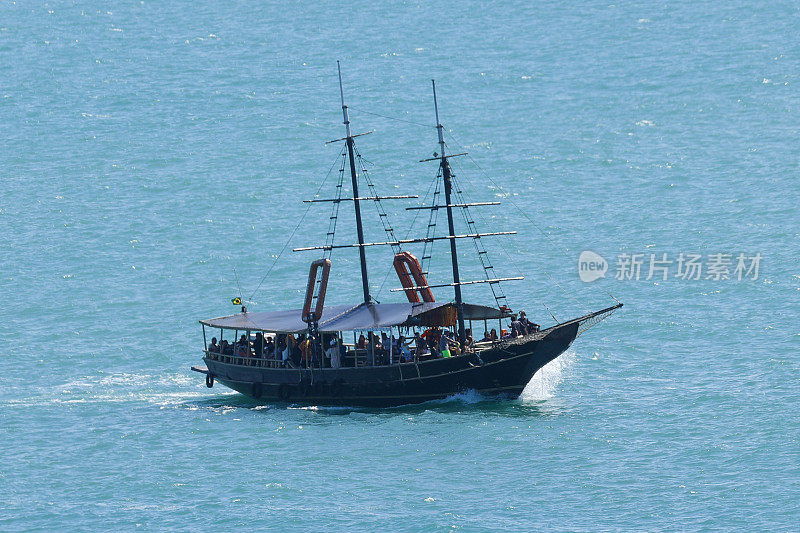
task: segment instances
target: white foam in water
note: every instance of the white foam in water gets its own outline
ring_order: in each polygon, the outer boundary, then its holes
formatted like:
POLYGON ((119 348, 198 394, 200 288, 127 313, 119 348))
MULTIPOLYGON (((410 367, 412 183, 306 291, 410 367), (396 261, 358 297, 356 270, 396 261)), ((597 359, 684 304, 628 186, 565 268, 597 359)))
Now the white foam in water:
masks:
MULTIPOLYGON (((47 404, 118 403, 123 402, 145 402, 164 407, 182 405, 187 401, 201 399, 208 396, 208 390, 197 386, 193 377, 182 374, 153 375, 129 373, 114 373, 81 377, 54 387, 41 387, 34 390, 37 394, 8 401, 7 404, 17 406, 29 406, 47 404)), ((220 391, 220 395, 236 395, 236 391, 220 391)))
MULTIPOLYGON (((524 389, 520 397, 521 401, 532 401, 537 402, 549 399, 555 395, 558 387, 564 376, 575 363, 577 357, 574 351, 567 351, 538 371, 524 389)), ((469 404, 474 404, 488 399, 488 397, 473 389, 452 395, 444 399, 433 401, 442 403, 457 401, 469 404)))
POLYGON ((456 401, 465 403, 470 404, 474 404, 483 401, 488 398, 472 388, 466 391, 449 396, 442 400, 436 400, 439 402, 445 402, 456 401))
POLYGON ((557 391, 557 388, 562 381, 565 375, 574 364, 576 360, 576 355, 574 351, 567 351, 546 365, 536 373, 532 379, 525 388, 520 398, 524 401, 541 401, 553 397, 557 391))
MULTIPOLYGON (((137 402, 146 402, 165 407, 182 405, 189 401, 208 397, 208 390, 197 387, 193 377, 182 374, 152 375, 129 373, 114 373, 81 377, 55 387, 39 389, 37 395, 9 400, 7 404, 16 406, 50 404, 137 402)), ((542 401, 554 396, 565 374, 576 361, 576 354, 572 351, 568 351, 546 365, 534 376, 524 390, 520 398, 524 401, 542 401)), ((447 397, 439 402, 458 402, 473 404, 484 401, 488 398, 473 389, 447 397)), ((239 394, 234 391, 221 390, 214 395, 233 396, 239 394)), ((302 409, 319 410, 317 406, 303 406, 302 409)), ((332 409, 347 409, 346 406, 332 409)))
POLYGON ((308 405, 310 406, 293 404, 287 407, 290 410, 301 410, 317 412, 342 411, 342 412, 351 410, 355 407, 349 406, 342 406, 308 405))

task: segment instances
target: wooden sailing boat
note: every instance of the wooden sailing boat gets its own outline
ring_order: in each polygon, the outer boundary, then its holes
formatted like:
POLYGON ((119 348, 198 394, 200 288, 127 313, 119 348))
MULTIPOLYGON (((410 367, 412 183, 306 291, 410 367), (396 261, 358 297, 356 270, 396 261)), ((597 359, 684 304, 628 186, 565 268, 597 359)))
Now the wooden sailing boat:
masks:
POLYGON ((312 262, 303 309, 249 313, 244 306, 239 314, 200 321, 203 326, 206 368, 191 368, 206 375, 206 385, 212 387, 215 381, 261 402, 287 402, 318 405, 391 406, 440 399, 469 389, 516 399, 537 371, 564 352, 581 333, 621 307, 622 303, 543 329, 534 328, 517 330, 515 335, 472 343, 465 323, 496 321, 500 326, 513 315, 503 296, 495 291, 502 282, 523 279, 519 277, 497 278, 483 260, 486 252, 480 244, 480 238, 517 233, 513 231, 478 233, 467 215, 468 232, 456 234, 453 212, 459 208, 466 213, 470 207, 497 204, 493 202, 470 203, 454 199, 453 179, 449 159, 463 154, 447 155, 434 84, 433 89, 439 152, 426 161, 438 161, 445 204, 407 208, 447 212, 447 234, 439 237, 428 233, 425 238, 397 239, 392 229, 384 225, 390 240, 383 242, 365 242, 360 203, 417 196, 359 196, 359 177, 354 139, 364 134, 352 135, 339 67, 339 82, 346 137, 331 142, 344 141, 342 177, 348 161, 353 197, 343 197, 341 180, 337 188, 337 198, 307 200, 333 203, 338 215, 338 204, 353 202, 358 243, 333 245, 334 230, 329 230, 325 245, 299 248, 294 251, 321 250, 327 256, 312 262), (352 305, 325 306, 332 249, 355 248, 359 251, 363 301, 352 305), (395 250, 394 266, 403 287, 393 291, 404 293, 409 302, 377 304, 370 295, 366 253, 367 247, 387 245, 395 250), (437 240, 449 240, 452 275, 451 283, 431 285, 418 259, 400 247, 414 243, 429 244, 437 240), (463 239, 474 239, 487 279, 461 281, 456 241, 463 239), (495 297, 496 307, 463 302, 462 286, 488 282, 495 297), (207 341, 207 328, 219 331, 220 343, 226 334, 238 340, 231 351, 207 341), (453 301, 435 301, 432 289, 445 287, 454 289, 453 301), (416 338, 413 355, 405 345, 392 342, 394 332, 416 338), (389 331, 387 346, 380 344, 374 334, 389 331), (453 338, 441 340, 442 331, 455 327, 457 333, 453 338), (291 346, 292 335, 301 335, 300 346, 291 346), (303 358, 293 358, 302 347, 303 358), (429 344, 432 336, 440 339, 429 344))

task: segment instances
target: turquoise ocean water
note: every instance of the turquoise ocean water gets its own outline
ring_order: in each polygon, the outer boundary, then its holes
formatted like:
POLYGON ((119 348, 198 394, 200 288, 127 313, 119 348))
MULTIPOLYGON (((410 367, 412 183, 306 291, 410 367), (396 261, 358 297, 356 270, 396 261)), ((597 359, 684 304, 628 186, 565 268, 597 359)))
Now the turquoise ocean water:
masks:
MULTIPOLYGON (((795 2, 360 2, 333 4, 146 2, 5 2, 0 8, 0 296, 0 530, 398 530, 798 530, 800 511, 799 317, 800 13, 795 2), (504 201, 502 208, 481 208, 481 230, 520 232, 488 243, 498 274, 528 278, 506 287, 511 305, 546 324, 573 317, 614 303, 607 290, 626 304, 622 310, 589 332, 534 378, 519 401, 501 401, 468 392, 443 402, 384 410, 257 406, 220 386, 209 390, 189 366, 200 362, 202 337, 197 320, 234 312, 229 300, 241 290, 253 311, 299 306, 308 263, 317 256, 286 251, 262 285, 255 290, 307 208, 302 199, 333 194, 337 169, 322 183, 339 152, 323 142, 343 136, 335 62, 341 58, 354 132, 376 131, 357 142, 380 193, 424 195, 436 173, 435 163, 416 163, 437 149, 429 79, 435 78, 450 150, 471 152, 455 161, 457 175, 472 201, 504 201), (666 281, 648 275, 650 256, 700 254, 707 269, 714 253, 735 258, 762 255, 757 279, 681 279, 673 262, 666 281), (589 249, 609 262, 606 277, 587 284, 578 279, 578 254, 589 249), (643 255, 640 279, 615 279, 620 254, 643 255)), ((356 302, 360 290, 354 253, 335 253, 329 302, 356 302)), ((398 301, 388 251, 370 249, 371 283, 379 301, 398 301)), ((289 247, 322 243, 329 207, 313 206, 289 247)), ((402 237, 410 230, 413 199, 386 206, 402 237)), ((449 282, 446 247, 437 245, 431 280, 449 282)), ((365 205, 369 238, 384 239, 373 210, 365 205)), ((337 242, 355 238, 347 210, 337 242)), ((463 241, 466 276, 481 275, 467 263, 470 243, 463 241)), ((488 294, 478 286, 468 298, 485 302, 488 294)), ((411 234, 424 231, 419 217, 411 234)))

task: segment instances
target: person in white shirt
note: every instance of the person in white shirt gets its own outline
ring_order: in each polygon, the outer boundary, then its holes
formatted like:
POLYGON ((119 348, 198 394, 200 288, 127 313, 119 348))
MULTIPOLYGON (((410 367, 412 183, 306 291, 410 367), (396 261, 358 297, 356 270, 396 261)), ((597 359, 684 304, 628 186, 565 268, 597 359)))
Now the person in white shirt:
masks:
POLYGON ((325 355, 330 358, 330 362, 331 368, 336 369, 340 368, 340 352, 336 344, 336 338, 330 340, 329 348, 326 350, 325 355))
POLYGON ((403 335, 400 335, 395 346, 395 351, 400 354, 401 361, 406 362, 413 361, 413 357, 405 338, 403 335))

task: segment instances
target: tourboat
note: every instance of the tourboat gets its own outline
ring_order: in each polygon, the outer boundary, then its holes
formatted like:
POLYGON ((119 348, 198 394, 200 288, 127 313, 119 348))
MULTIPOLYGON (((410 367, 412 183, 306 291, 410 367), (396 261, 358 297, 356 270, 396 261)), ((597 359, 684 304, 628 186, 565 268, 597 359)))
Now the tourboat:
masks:
POLYGON ((340 175, 335 198, 313 198, 305 202, 332 204, 325 245, 296 248, 292 251, 321 251, 323 256, 311 263, 303 308, 250 313, 239 297, 232 302, 242 307, 238 314, 199 321, 203 329, 205 366, 191 369, 204 374, 208 388, 218 382, 261 403, 286 402, 305 405, 339 405, 378 407, 427 402, 469 390, 510 399, 517 398, 538 370, 567 350, 577 337, 622 306, 618 300, 615 305, 542 329, 531 322, 521 322, 507 305, 501 283, 521 280, 524 276, 496 277, 481 239, 499 235, 514 235, 515 231, 478 232, 471 208, 496 205, 500 202, 466 202, 451 169, 450 159, 466 153, 448 154, 439 115, 435 81, 432 85, 439 148, 432 158, 421 160, 439 162, 432 204, 405 208, 429 213, 429 223, 425 237, 398 239, 380 202, 418 195, 379 196, 355 145, 355 139, 370 132, 352 135, 339 65, 339 81, 345 137, 328 142, 342 142, 340 175), (351 305, 325 305, 333 249, 358 249, 363 300, 351 305), (402 286, 391 292, 403 292, 408 302, 379 303, 371 297, 365 250, 375 246, 390 246, 394 253, 393 265, 402 286), (431 285, 427 280, 432 244, 439 240, 448 242, 453 281, 431 285), (472 239, 484 274, 483 279, 461 280, 457 242, 472 239), (380 242, 365 242, 361 202, 374 202, 388 240, 380 242), (340 204, 352 204, 358 243, 334 244, 340 204), (496 304, 491 306, 463 301, 462 287, 488 283, 496 304), (488 332, 495 324, 499 333, 477 341, 470 335, 476 323, 488 332), (441 209, 447 214, 446 235, 436 235, 436 216, 441 209), (425 244, 421 262, 403 247, 418 243, 425 244), (432 289, 453 289, 453 299, 436 300, 432 289), (468 230, 456 234, 454 213, 461 213, 468 230), (345 168, 349 166, 350 196, 344 196, 345 168), (209 331, 218 332, 219 342, 208 344, 209 331), (358 187, 366 182, 370 193, 361 197, 358 187))

